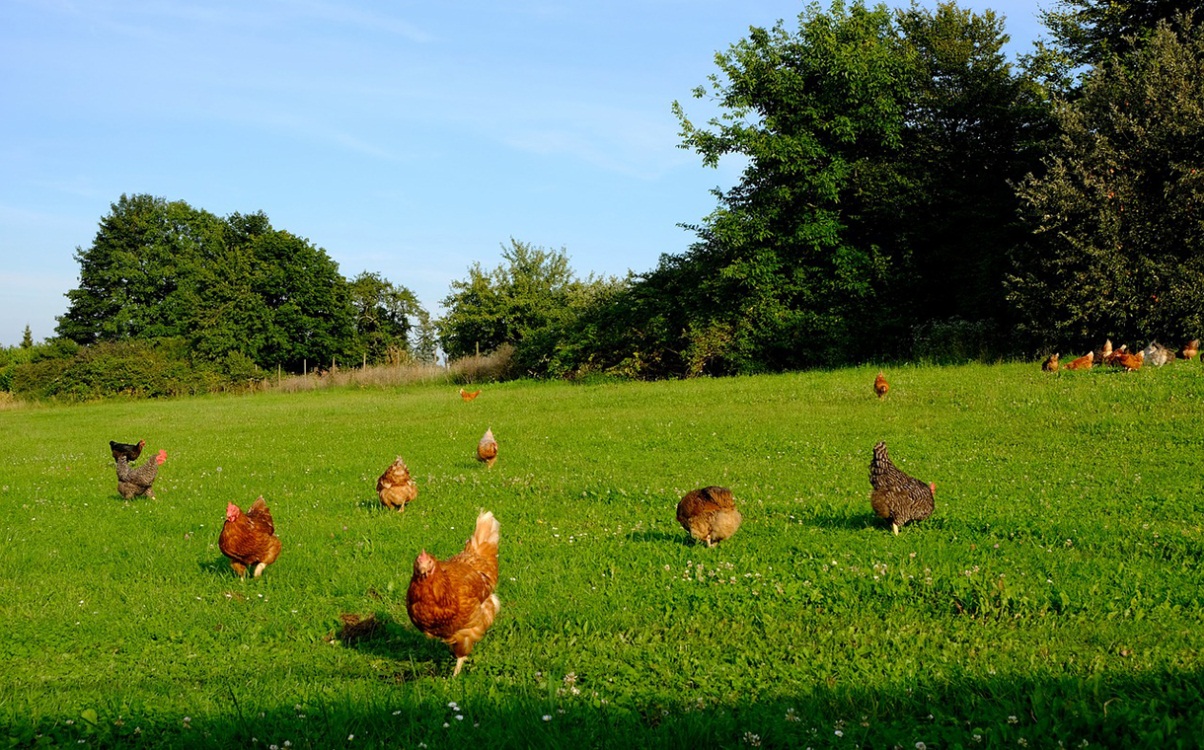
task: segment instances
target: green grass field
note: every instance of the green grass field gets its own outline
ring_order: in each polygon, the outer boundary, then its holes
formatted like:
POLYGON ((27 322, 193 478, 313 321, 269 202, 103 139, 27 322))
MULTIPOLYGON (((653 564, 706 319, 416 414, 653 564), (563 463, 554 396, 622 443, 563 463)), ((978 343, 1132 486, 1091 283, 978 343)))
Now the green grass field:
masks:
POLYGON ((475 403, 463 403, 449 385, 23 408, 0 412, 6 448, 0 461, 0 745, 82 747, 649 747, 1195 747, 1204 733, 1204 495, 1204 366, 1180 363, 1157 371, 1043 374, 1035 364, 890 369, 891 395, 875 400, 870 368, 765 377, 606 385, 520 382, 489 386, 475 403), (449 648, 418 633, 406 617, 404 596, 414 558, 423 547, 442 558, 460 549, 479 508, 493 510, 501 522, 501 615, 457 679, 449 648), (892 536, 869 511, 868 462, 879 438, 902 469, 938 486, 933 518, 892 536), (216 545, 227 501, 245 505, 263 494, 285 545, 279 560, 257 581, 236 579, 216 545), (711 483, 731 487, 746 518, 738 535, 712 549, 689 544, 673 513, 682 493, 711 483), (151 499, 120 500, 107 441, 142 439, 169 452, 151 499), (420 496, 403 515, 383 510, 374 495, 375 478, 400 453, 419 482, 420 496), (345 644, 338 639, 341 613, 375 614, 386 626, 373 637, 345 644), (487 471, 472 457, 477 439, 491 425, 502 447, 498 464, 487 471))

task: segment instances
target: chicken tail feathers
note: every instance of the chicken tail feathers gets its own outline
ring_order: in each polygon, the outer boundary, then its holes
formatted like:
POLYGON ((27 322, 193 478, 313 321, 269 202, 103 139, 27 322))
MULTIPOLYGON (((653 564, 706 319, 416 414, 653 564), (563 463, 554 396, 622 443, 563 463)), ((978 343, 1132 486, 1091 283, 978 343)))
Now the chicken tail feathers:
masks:
POLYGON ((474 532, 466 544, 466 549, 482 557, 496 557, 500 539, 500 525, 492 513, 488 511, 482 511, 478 516, 474 532))

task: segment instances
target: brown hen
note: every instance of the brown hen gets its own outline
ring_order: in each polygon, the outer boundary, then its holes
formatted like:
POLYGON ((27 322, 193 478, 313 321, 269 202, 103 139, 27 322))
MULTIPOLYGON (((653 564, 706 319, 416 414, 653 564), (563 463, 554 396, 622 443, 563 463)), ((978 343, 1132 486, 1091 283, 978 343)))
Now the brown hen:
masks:
POLYGON ((717 485, 691 491, 684 496, 677 505, 676 516, 679 523, 695 540, 702 541, 708 547, 732 536, 738 529, 742 520, 742 516, 735 506, 733 495, 729 489, 717 485))
POLYGON ((487 467, 491 468, 497 458, 498 452, 498 445, 490 427, 479 442, 477 449, 477 456, 478 460, 485 463, 487 467))
POLYGON ((235 503, 228 503, 225 521, 219 537, 219 549, 231 562, 231 567, 240 577, 244 577, 248 568, 253 568, 253 577, 259 577, 267 566, 277 559, 281 550, 281 541, 274 533, 274 520, 261 495, 244 513, 235 503))
POLYGON ((899 470, 890 460, 885 443, 880 441, 875 445, 870 466, 870 479, 873 490, 871 497, 872 507, 877 515, 889 521, 894 534, 898 534, 899 528, 907 523, 928 518, 934 510, 935 483, 925 483, 899 470))
POLYGON ((439 561, 423 550, 415 560, 406 599, 407 612, 415 626, 428 637, 440 639, 449 645, 457 659, 453 677, 458 675, 476 643, 483 638, 500 609, 500 600, 494 592, 498 581, 498 566, 499 524, 491 512, 483 511, 478 516, 473 534, 466 542, 463 551, 447 560, 439 561))
POLYGON ((873 388, 879 399, 884 398, 887 394, 890 387, 882 372, 879 372, 876 377, 874 383, 873 388))
POLYGON ((418 488, 401 456, 398 456, 379 478, 376 487, 378 494, 383 505, 389 508, 403 512, 407 503, 416 499, 418 488))
POLYGON ((480 389, 471 392, 467 391, 463 388, 459 388, 459 394, 464 401, 472 401, 480 395, 481 391, 480 389))
POLYGON ((1076 358, 1066 365, 1064 369, 1071 370, 1089 370, 1092 368, 1094 357, 1094 352, 1089 352, 1086 355, 1076 358))
POLYGON ((1057 372, 1059 368, 1059 353, 1052 353, 1042 364, 1042 370, 1046 372, 1057 372))

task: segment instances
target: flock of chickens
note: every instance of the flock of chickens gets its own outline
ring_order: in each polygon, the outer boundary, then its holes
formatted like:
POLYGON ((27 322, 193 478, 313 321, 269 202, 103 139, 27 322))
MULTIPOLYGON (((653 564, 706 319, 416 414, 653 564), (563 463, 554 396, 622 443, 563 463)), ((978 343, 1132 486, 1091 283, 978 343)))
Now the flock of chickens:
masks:
MULTIPOLYGON (((415 560, 406 598, 407 613, 415 626, 425 635, 447 642, 456 658, 453 676, 458 675, 476 643, 482 639, 501 609, 497 593, 500 524, 490 511, 479 512, 473 533, 459 553, 441 561, 423 549, 415 560)), ((246 511, 229 502, 218 545, 237 575, 244 578, 249 569, 256 578, 279 557, 281 546, 270 511, 261 495, 246 511)), ((926 519, 934 510, 935 484, 917 480, 893 466, 884 442, 876 444, 870 466, 871 504, 875 513, 889 523, 895 535, 906 523, 926 519)), ((676 519, 692 538, 710 547, 734 535, 743 520, 729 488, 710 486, 688 492, 676 506, 676 519)), ((135 468, 146 442, 141 439, 136 445, 109 441, 116 467, 119 493, 127 500, 139 496, 154 497, 152 485, 166 457, 165 449, 135 468)), ((401 512, 417 498, 418 487, 400 455, 377 479, 377 493, 383 506, 401 512)), ((489 428, 477 445, 476 458, 490 468, 498 458, 498 442, 489 428)), ((890 388, 882 373, 878 373, 873 390, 882 399, 890 388)), ((465 402, 475 399, 480 393, 459 391, 465 402)))
MULTIPOLYGON (((1094 366, 1109 365, 1119 367, 1129 372, 1139 370, 1145 363, 1160 367, 1172 362, 1176 359, 1191 360, 1199 356, 1203 362, 1204 357, 1199 350, 1199 338, 1185 342, 1177 352, 1157 342, 1152 342, 1143 349, 1135 354, 1129 352, 1126 344, 1114 350, 1111 340, 1107 339, 1099 350, 1092 351, 1067 363, 1062 369, 1071 370, 1089 370, 1094 366)), ((1057 372, 1060 367, 1058 353, 1053 353, 1042 363, 1042 370, 1049 372, 1057 372)))

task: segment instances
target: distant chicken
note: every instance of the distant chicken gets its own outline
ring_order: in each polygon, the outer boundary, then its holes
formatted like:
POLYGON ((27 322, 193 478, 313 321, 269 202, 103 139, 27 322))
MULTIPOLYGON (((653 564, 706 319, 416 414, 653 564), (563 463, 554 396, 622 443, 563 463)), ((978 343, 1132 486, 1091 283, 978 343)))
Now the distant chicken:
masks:
POLYGON ((874 391, 880 400, 887 395, 890 387, 883 373, 879 372, 876 377, 873 386, 874 391))
POLYGON ((1139 352, 1135 355, 1130 354, 1123 350, 1119 350, 1113 354, 1112 363, 1130 372, 1141 369, 1144 361, 1144 352, 1139 352))
POLYGON ((1179 358, 1186 360, 1190 360, 1196 357, 1199 352, 1200 339, 1194 339, 1184 343, 1180 350, 1176 355, 1179 358))
POLYGON ((112 457, 116 460, 124 456, 128 462, 133 463, 138 459, 145 445, 145 440, 139 440, 137 444, 131 444, 121 443, 109 440, 112 457))
POLYGON ((498 451, 498 444, 492 433, 491 428, 489 428, 479 442, 477 448, 477 456, 478 460, 485 463, 490 469, 497 459, 498 451))
POLYGON ((1042 370, 1046 372, 1057 372, 1059 368, 1059 353, 1052 353, 1042 364, 1042 370))
POLYGON ((464 401, 472 401, 480 395, 481 391, 480 389, 471 392, 467 391, 463 388, 459 388, 459 393, 461 397, 464 401))
POLYGON ((1115 349, 1109 354, 1104 357, 1103 364, 1108 365, 1114 365, 1121 366, 1120 363, 1122 356, 1133 356, 1128 354, 1127 347, 1127 343, 1115 349))
POLYGON ((407 503, 411 502, 417 497, 418 489, 415 481, 411 476, 407 466, 400 455, 395 460, 378 479, 376 488, 382 504, 389 508, 403 512, 407 503))
POLYGON ((161 449, 155 457, 137 467, 131 467, 124 454, 116 460, 116 471, 118 482, 117 490, 124 499, 128 500, 136 496, 154 497, 152 486, 157 476, 158 469, 166 461, 167 451, 161 449))
POLYGON ((494 592, 498 582, 498 550, 500 535, 499 524, 491 512, 482 511, 477 518, 474 533, 466 542, 462 552, 443 561, 438 560, 423 550, 415 560, 406 598, 407 611, 413 624, 428 637, 440 639, 449 645, 457 659, 453 677, 458 675, 476 643, 483 638, 500 610, 500 600, 494 592))
POLYGON ((228 503, 225 520, 219 538, 219 549, 231 562, 231 567, 237 575, 244 578, 248 568, 252 568, 254 577, 259 577, 267 566, 277 559, 281 550, 281 540, 275 536, 274 521, 264 499, 260 495, 244 514, 235 503, 228 503))
POLYGON ((870 479, 873 490, 871 496, 872 507, 877 515, 889 521, 894 534, 898 534, 900 527, 912 521, 924 520, 930 516, 934 510, 935 483, 925 483, 901 471, 891 462, 884 442, 878 442, 873 449, 873 458, 870 465, 870 479))
POLYGON ((1109 360, 1113 353, 1113 346, 1110 339, 1106 339, 1105 343, 1101 349, 1094 352, 1094 360, 1096 364, 1110 364, 1109 360))
POLYGON ((1160 367, 1165 365, 1174 361, 1174 352, 1167 347, 1156 342, 1150 342, 1141 352, 1143 362, 1155 367, 1160 367))
POLYGON ((742 516, 735 506, 733 495, 729 489, 717 486, 710 486, 689 492, 682 498, 677 506, 676 517, 679 523, 695 540, 702 541, 709 547, 734 535, 741 524, 742 516))
POLYGON ((1086 355, 1076 358, 1066 365, 1064 369, 1069 370, 1088 370, 1092 368, 1094 357, 1094 352, 1089 352, 1086 355))

